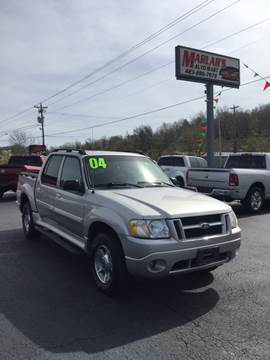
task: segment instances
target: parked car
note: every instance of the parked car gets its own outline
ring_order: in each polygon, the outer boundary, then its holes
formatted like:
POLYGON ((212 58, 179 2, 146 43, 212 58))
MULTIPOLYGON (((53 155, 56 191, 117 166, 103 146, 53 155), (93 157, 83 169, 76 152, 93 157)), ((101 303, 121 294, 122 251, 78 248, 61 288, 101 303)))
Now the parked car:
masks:
POLYGON ((178 186, 183 187, 187 186, 186 178, 187 170, 192 167, 193 168, 205 168, 207 165, 207 161, 200 157, 184 155, 180 155, 176 154, 177 155, 167 155, 161 156, 158 160, 158 164, 167 175, 168 177, 172 178, 176 178, 177 182, 178 182, 178 186))
POLYGON ((20 155, 16 156, 11 156, 9 159, 8 164, 4 165, 0 165, 0 199, 6 191, 12 190, 16 193, 18 179, 18 175, 23 171, 33 172, 34 173, 38 173, 42 165, 44 158, 43 156, 29 155, 20 155))
POLYGON ((187 176, 188 180, 188 185, 197 188, 198 191, 215 197, 222 198, 227 201, 240 200, 245 207, 252 212, 257 212, 262 208, 264 200, 270 197, 270 153, 237 153, 229 155, 223 169, 210 168, 200 169, 190 169, 187 176))
POLYGON ((106 293, 113 293, 123 287, 129 275, 153 278, 165 277, 173 274, 197 271, 210 271, 234 258, 240 246, 240 229, 235 215, 230 206, 220 201, 173 185, 168 178, 152 160, 140 154, 134 153, 95 151, 81 151, 61 150, 50 154, 39 174, 22 173, 19 177, 17 196, 18 204, 22 214, 22 225, 25 236, 30 239, 36 239, 41 232, 71 250, 79 249, 89 255, 93 277, 98 288, 106 293))

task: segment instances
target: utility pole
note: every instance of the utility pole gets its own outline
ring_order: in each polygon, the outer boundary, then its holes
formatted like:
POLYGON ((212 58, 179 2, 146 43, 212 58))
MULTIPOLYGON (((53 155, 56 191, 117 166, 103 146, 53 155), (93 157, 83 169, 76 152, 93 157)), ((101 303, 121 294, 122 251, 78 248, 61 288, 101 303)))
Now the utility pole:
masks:
POLYGON ((238 128, 235 115, 236 114, 236 110, 237 108, 238 110, 239 106, 234 105, 229 109, 233 111, 234 125, 235 132, 234 147, 233 152, 236 153, 237 151, 237 142, 238 128))
POLYGON ((213 100, 213 84, 209 82, 209 83, 206 84, 206 88, 207 116, 207 163, 208 167, 214 167, 214 121, 213 100))
POLYGON ((219 115, 217 119, 218 121, 218 131, 219 147, 219 165, 221 168, 222 164, 222 140, 221 125, 220 117, 219 115))
POLYGON ((37 105, 33 107, 37 109, 38 109, 38 113, 41 115, 37 117, 37 120, 40 125, 41 123, 42 137, 42 143, 43 151, 45 151, 45 142, 44 125, 44 113, 46 112, 47 106, 43 106, 41 102, 40 105, 37 105))

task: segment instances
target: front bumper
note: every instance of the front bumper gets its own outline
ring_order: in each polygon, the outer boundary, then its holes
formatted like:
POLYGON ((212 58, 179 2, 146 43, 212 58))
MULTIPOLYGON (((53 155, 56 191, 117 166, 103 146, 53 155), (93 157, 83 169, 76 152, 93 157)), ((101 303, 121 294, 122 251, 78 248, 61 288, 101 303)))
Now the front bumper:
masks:
POLYGON ((135 276, 154 278, 166 277, 172 274, 179 273, 186 273, 218 266, 230 261, 237 255, 241 243, 240 236, 240 231, 233 236, 228 235, 229 240, 221 242, 214 242, 210 244, 197 246, 169 251, 155 252, 151 253, 144 257, 140 258, 133 258, 126 256, 126 263, 129 273, 135 276), (203 263, 198 261, 198 254, 204 250, 208 251, 213 249, 219 254, 211 259, 211 257, 203 263))

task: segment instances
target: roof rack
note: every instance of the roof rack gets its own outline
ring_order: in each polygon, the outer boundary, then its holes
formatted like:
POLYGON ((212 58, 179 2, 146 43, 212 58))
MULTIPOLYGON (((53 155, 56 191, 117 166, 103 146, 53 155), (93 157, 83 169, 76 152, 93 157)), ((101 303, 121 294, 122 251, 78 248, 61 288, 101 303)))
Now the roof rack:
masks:
MULTIPOLYGON (((150 156, 148 155, 144 152, 140 150, 122 150, 125 152, 130 153, 141 154, 139 155, 150 156)), ((116 151, 118 151, 117 149, 116 151)))
POLYGON ((55 149, 54 152, 62 151, 71 152, 77 152, 82 155, 86 155, 86 154, 85 150, 81 149, 77 149, 65 148, 58 148, 60 149, 55 149))

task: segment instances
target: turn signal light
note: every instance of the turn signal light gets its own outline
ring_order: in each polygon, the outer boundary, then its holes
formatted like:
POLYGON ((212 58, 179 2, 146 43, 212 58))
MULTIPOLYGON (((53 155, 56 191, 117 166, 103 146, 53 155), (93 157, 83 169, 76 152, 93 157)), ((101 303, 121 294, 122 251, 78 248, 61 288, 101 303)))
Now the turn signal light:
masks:
POLYGON ((239 181, 238 176, 237 174, 230 174, 229 179, 229 185, 232 186, 237 186, 239 185, 239 181))

